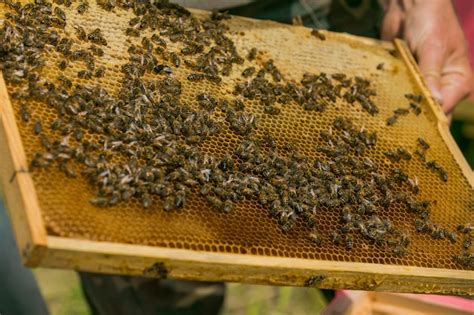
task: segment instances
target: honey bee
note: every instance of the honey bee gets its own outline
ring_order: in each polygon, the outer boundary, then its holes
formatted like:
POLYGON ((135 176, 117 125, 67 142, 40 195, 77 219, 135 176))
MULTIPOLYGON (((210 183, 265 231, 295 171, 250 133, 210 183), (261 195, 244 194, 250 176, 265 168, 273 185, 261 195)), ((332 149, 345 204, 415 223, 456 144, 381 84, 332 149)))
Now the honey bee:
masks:
POLYGON ((97 28, 87 35, 87 37, 88 39, 95 44, 100 45, 107 46, 107 42, 105 38, 102 33, 101 29, 99 28, 97 28))
POLYGON ((167 46, 166 41, 164 40, 156 34, 153 34, 151 38, 152 41, 156 44, 160 46, 165 47, 167 46))
POLYGON ((186 78, 190 81, 191 81, 195 82, 200 81, 204 79, 204 75, 202 74, 197 73, 193 73, 191 74, 186 78))
POLYGON ((92 77, 92 72, 88 70, 80 70, 77 74, 78 77, 82 79, 91 79, 92 77))
POLYGON ((66 19, 66 15, 64 11, 58 7, 56 6, 54 9, 54 13, 60 20, 65 21, 66 19))
POLYGON ((135 28, 134 28, 131 27, 127 28, 125 32, 127 36, 135 37, 139 37, 140 35, 140 34, 139 30, 135 28))
POLYGON ((34 125, 33 130, 36 135, 40 134, 42 131, 42 125, 41 121, 37 120, 34 125))
POLYGON ((397 120, 398 117, 394 115, 390 117, 386 120, 386 122, 387 126, 391 126, 395 124, 397 120))
POLYGON ((251 61, 255 59, 257 55, 257 49, 255 48, 251 48, 251 49, 248 54, 247 57, 248 60, 251 61))
POLYGON ((86 1, 82 2, 77 6, 77 12, 82 15, 83 14, 87 11, 88 11, 89 7, 89 3, 86 1))
POLYGON ((332 239, 332 242, 337 245, 340 245, 344 243, 343 240, 342 236, 337 232, 333 231, 331 235, 332 239))
POLYGON ((471 247, 473 238, 471 237, 473 236, 468 235, 466 236, 465 237, 463 241, 463 246, 465 249, 469 249, 471 247))
POLYGON ((423 100, 423 96, 421 95, 417 95, 409 93, 408 93, 403 96, 409 100, 411 100, 417 103, 421 103, 423 100))
POLYGON ((20 115, 22 119, 24 122, 28 122, 30 118, 31 117, 29 112, 28 109, 25 104, 22 104, 20 107, 20 115))
POLYGON ((100 66, 99 69, 98 67, 94 74, 95 77, 100 78, 104 76, 105 74, 105 68, 104 66, 100 66))
POLYGON ((255 73, 255 67, 249 67, 244 70, 243 69, 242 76, 245 77, 249 77, 255 73))
POLYGON ((305 287, 312 287, 317 285, 321 282, 327 277, 323 275, 318 275, 316 276, 312 276, 307 279, 304 284, 305 287))
POLYGON ((68 64, 68 61, 64 59, 62 60, 58 63, 58 68, 62 71, 63 71, 67 68, 68 64))
POLYGON ((423 150, 427 150, 431 147, 430 146, 423 138, 419 137, 418 140, 419 145, 421 146, 423 150))
POLYGON ((83 27, 79 26, 80 25, 75 25, 74 27, 76 34, 77 38, 82 41, 86 41, 87 39, 87 34, 83 27))
POLYGON ((94 197, 89 201, 92 205, 100 207, 106 206, 108 203, 108 199, 104 197, 94 197))
POLYGON ((471 223, 468 223, 464 224, 460 224, 457 226, 457 230, 462 233, 468 233, 472 231, 474 231, 474 227, 471 223))
POLYGON ((322 241, 322 238, 320 234, 315 230, 313 230, 313 231, 309 233, 308 237, 311 242, 318 246, 321 245, 322 241))
POLYGON ((317 29, 313 29, 311 32, 311 35, 317 38, 322 41, 326 40, 326 36, 321 32, 317 29))
POLYGON ((414 114, 418 116, 419 115, 420 115, 422 111, 420 106, 412 102, 410 104, 410 108, 414 114))

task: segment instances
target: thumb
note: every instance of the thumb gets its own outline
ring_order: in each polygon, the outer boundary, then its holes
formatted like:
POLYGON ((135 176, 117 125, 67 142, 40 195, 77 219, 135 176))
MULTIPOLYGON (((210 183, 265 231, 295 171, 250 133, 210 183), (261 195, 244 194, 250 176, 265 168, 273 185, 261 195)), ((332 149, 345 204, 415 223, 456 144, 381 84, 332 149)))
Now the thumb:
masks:
POLYGON ((392 40, 397 37, 401 37, 402 29, 403 13, 397 3, 397 1, 390 1, 382 24, 381 33, 381 40, 392 40))
POLYGON ((418 59, 419 66, 428 86, 436 100, 440 103, 443 103, 443 99, 441 91, 441 80, 442 72, 446 57, 445 48, 440 42, 431 40, 421 45, 415 52, 418 59))

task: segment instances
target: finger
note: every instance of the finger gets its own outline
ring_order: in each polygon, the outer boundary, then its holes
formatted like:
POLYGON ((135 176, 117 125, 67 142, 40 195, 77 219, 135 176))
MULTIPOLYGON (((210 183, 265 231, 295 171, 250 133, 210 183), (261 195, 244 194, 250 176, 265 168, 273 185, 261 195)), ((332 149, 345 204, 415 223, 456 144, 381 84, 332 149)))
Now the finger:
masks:
POLYGON ((418 61, 420 69, 425 79, 427 84, 435 98, 440 103, 444 102, 443 96, 441 92, 441 79, 442 71, 446 58, 446 50, 444 46, 441 41, 434 40, 428 40, 420 46, 420 48, 415 51, 418 61))
POLYGON ((401 10, 396 1, 390 1, 387 11, 382 24, 381 33, 381 40, 392 40, 395 38, 400 36, 402 27, 403 14, 401 10))
POLYGON ((470 79, 463 77, 458 76, 452 76, 452 78, 443 78, 442 92, 443 98, 443 102, 442 107, 444 112, 448 114, 451 113, 456 105, 469 94, 471 88, 470 79))

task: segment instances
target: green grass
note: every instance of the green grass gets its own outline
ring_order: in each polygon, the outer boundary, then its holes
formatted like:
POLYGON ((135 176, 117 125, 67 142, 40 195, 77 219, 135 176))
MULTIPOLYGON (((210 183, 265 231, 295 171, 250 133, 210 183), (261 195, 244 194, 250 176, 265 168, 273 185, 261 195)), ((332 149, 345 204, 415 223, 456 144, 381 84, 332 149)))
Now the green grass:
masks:
MULTIPOLYGON (((318 315, 327 303, 320 290, 315 289, 271 286, 252 285, 233 283, 227 285, 227 293, 222 315, 252 315, 269 314, 282 315, 290 314, 294 315, 313 314, 318 315)), ((34 272, 44 297, 52 315, 90 315, 88 307, 81 290, 79 280, 77 274, 72 271, 48 269, 36 269, 34 272)))

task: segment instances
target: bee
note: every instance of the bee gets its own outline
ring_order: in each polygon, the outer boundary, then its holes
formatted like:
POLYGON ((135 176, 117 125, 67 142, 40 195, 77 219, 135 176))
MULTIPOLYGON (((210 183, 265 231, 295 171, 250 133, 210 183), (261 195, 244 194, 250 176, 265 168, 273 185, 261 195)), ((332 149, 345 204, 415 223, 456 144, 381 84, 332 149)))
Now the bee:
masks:
POLYGON ((282 77, 280 71, 275 68, 275 69, 272 70, 271 73, 274 81, 279 82, 281 81, 282 77))
POLYGON ((209 195, 208 196, 207 194, 206 199, 211 206, 218 210, 222 209, 223 203, 221 199, 215 196, 209 195))
POLYGON ((221 77, 217 76, 219 75, 209 74, 205 74, 205 79, 214 83, 220 83, 222 81, 221 77))
POLYGON ((111 11, 115 8, 116 4, 116 1, 114 0, 98 0, 97 3, 101 8, 107 11, 111 11))
POLYGON ((442 168, 440 168, 438 172, 440 177, 442 181, 447 182, 448 180, 448 173, 442 168))
POLYGON ((130 27, 126 29, 125 34, 128 36, 135 37, 139 37, 140 35, 140 34, 139 30, 135 28, 130 27))
POLYGON ((221 210, 226 213, 230 212, 232 211, 234 207, 234 203, 230 200, 226 200, 226 202, 225 200, 222 206, 222 209, 221 210))
POLYGON ((398 109, 394 110, 394 114, 398 116, 403 116, 408 115, 409 111, 408 109, 402 108, 396 108, 398 109))
POLYGON ((200 81, 204 79, 204 75, 202 74, 197 73, 194 73, 190 74, 187 78, 187 80, 195 82, 200 81))
POLYGON ((419 115, 420 115, 422 111, 420 106, 415 103, 411 102, 410 103, 410 108, 414 114, 418 116, 419 115))
POLYGON ((255 73, 255 67, 249 67, 244 70, 243 69, 242 76, 245 77, 249 77, 255 73))
POLYGON ((153 34, 151 38, 152 41, 156 44, 160 46, 165 47, 167 46, 166 41, 164 40, 156 34, 153 34))
POLYGON ((94 197, 89 201, 92 205, 100 207, 106 206, 108 203, 108 199, 104 197, 94 197))
POLYGON ((473 238, 469 235, 468 235, 464 238, 463 242, 463 246, 465 249, 469 249, 471 247, 473 238))
POLYGON ((216 107, 217 103, 215 99, 208 93, 202 93, 197 96, 197 100, 200 106, 204 108, 205 110, 210 111, 211 111, 216 107))
POLYGON ((89 51, 90 49, 92 53, 93 54, 97 56, 102 57, 104 54, 104 50, 101 48, 96 46, 96 45, 92 45, 89 47, 89 51))
POLYGON ((465 224, 460 224, 457 226, 457 230, 462 233, 469 233, 470 231, 474 231, 474 226, 470 224, 472 223, 469 223, 465 224))
POLYGON ((68 61, 65 59, 61 60, 58 64, 58 68, 62 71, 63 71, 67 68, 68 64, 68 61))
POLYGON ((99 28, 97 28, 87 35, 87 37, 88 39, 95 44, 100 45, 107 46, 107 42, 105 38, 102 33, 101 29, 99 28))
POLYGON ((307 279, 304 284, 305 287, 312 287, 317 285, 321 282, 327 277, 323 275, 318 275, 316 276, 312 276, 307 279))
POLYGON ((382 62, 383 63, 379 63, 376 67, 377 70, 384 70, 384 63, 382 62))
POLYGON ((342 236, 337 232, 333 231, 331 235, 332 239, 332 242, 337 245, 340 245, 344 243, 343 240, 342 236))
POLYGON ((422 148, 423 150, 427 150, 431 147, 430 146, 423 138, 419 137, 417 140, 419 144, 422 148))
POLYGON ((77 12, 82 15, 83 14, 87 11, 88 11, 89 7, 89 4, 86 0, 85 2, 81 2, 77 7, 77 12))
POLYGON ((77 76, 82 79, 91 79, 92 77, 92 72, 88 70, 82 70, 77 73, 77 76))
POLYGON ((74 27, 76 34, 77 38, 82 41, 86 41, 87 39, 87 34, 83 27, 79 26, 80 25, 75 25, 74 27))
POLYGON ((59 79, 58 80, 64 88, 69 89, 71 88, 73 84, 71 80, 70 80, 66 77, 63 75, 59 75, 57 79, 59 79))
POLYGON ((83 137, 83 134, 81 130, 79 129, 75 129, 74 133, 74 137, 77 141, 81 141, 83 137))
POLYGON ((468 267, 472 268, 474 265, 474 253, 469 253, 465 251, 462 251, 460 255, 458 255, 454 256, 454 260, 458 263, 466 267, 468 267))
POLYGON ((95 77, 100 78, 104 76, 105 74, 105 68, 104 66, 100 66, 95 72, 94 75, 95 77))
POLYGON ((453 244, 457 242, 457 237, 455 233, 453 232, 449 232, 448 231, 447 236, 451 243, 453 243, 453 244))
POLYGON ((264 78, 267 72, 266 70, 262 68, 263 69, 260 69, 257 73, 256 77, 260 78, 264 78))
POLYGON ((411 100, 417 103, 421 103, 423 100, 423 96, 421 95, 417 95, 409 93, 408 93, 403 96, 409 100, 411 100))
POLYGON ((400 161, 401 159, 401 158, 400 154, 396 151, 385 151, 387 152, 383 152, 386 157, 390 159, 391 162, 395 163, 400 161))
POLYGON ((250 62, 251 61, 255 59, 257 55, 257 49, 254 47, 253 49, 252 47, 247 56, 247 58, 250 62))
POLYGON ((402 148, 397 148, 397 152, 402 159, 407 161, 410 160, 411 160, 411 155, 406 149, 402 148))
POLYGON ((54 10, 54 14, 60 19, 64 21, 66 20, 66 15, 64 11, 58 7, 55 7, 54 10))
POLYGON ((322 238, 320 234, 315 230, 313 230, 313 231, 309 233, 308 237, 311 242, 318 246, 321 245, 322 241, 322 238))
POLYGON ((42 130, 42 125, 41 121, 37 120, 34 125, 33 130, 36 135, 40 134, 42 130))
POLYGON ((408 183, 411 189, 414 193, 418 193, 419 191, 418 178, 415 176, 413 179, 409 178, 408 181, 408 183))
POLYGON ((311 35, 317 38, 322 41, 326 40, 326 36, 320 31, 318 29, 314 29, 311 31, 311 35))
POLYGON ((266 106, 264 107, 264 111, 266 114, 273 115, 278 115, 280 113, 280 109, 276 107, 269 105, 270 106, 266 106))
POLYGON ((394 115, 390 117, 386 120, 386 122, 387 126, 391 126, 395 124, 397 120, 398 117, 394 115))
POLYGON ((61 162, 59 165, 59 169, 69 178, 76 178, 77 176, 77 172, 76 172, 69 167, 68 168, 67 162, 61 162))
POLYGON ((403 246, 399 244, 398 244, 393 248, 393 252, 396 256, 401 257, 405 256, 407 252, 406 248, 403 246))
POLYGON ((353 237, 349 235, 346 235, 345 241, 345 245, 346 249, 351 250, 353 247, 353 237))
POLYGON ((22 104, 20 107, 20 115, 22 119, 24 122, 28 122, 30 118, 30 114, 28 110, 28 109, 25 104, 22 104))

